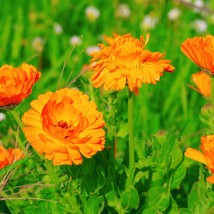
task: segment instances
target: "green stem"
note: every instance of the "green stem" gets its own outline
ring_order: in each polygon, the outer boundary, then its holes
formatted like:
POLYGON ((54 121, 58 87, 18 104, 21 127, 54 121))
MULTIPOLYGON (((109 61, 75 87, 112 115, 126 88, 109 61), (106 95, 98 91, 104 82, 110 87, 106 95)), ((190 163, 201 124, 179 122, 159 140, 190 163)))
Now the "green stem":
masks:
MULTIPOLYGON (((15 110, 14 109, 10 111, 13 117, 17 123, 18 125, 21 129, 22 131, 24 126, 19 116, 15 110)), ((20 147, 23 152, 25 148, 25 147, 24 143, 22 141, 19 136, 15 136, 17 137, 17 141, 19 145, 19 147, 20 147)))
POLYGON ((45 162, 45 165, 46 167, 51 180, 51 183, 58 185, 60 183, 60 179, 57 174, 56 171, 56 169, 60 169, 58 167, 53 165, 50 161, 43 158, 45 162))
POLYGON ((130 90, 129 92, 128 103, 128 126, 129 142, 129 174, 128 185, 132 185, 133 181, 134 171, 134 145, 133 128, 133 94, 130 90))
POLYGON ((12 108, 11 113, 12 115, 21 129, 22 130, 24 126, 23 123, 20 118, 16 111, 13 109, 12 108))

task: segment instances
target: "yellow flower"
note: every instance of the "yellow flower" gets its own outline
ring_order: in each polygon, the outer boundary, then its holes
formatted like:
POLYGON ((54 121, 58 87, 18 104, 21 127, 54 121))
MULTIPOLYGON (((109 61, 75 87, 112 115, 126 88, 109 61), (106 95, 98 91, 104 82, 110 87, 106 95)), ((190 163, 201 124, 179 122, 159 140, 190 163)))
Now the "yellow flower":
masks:
POLYGON ((11 66, 7 65, 2 66, 0 69, 0 108, 6 109, 15 107, 17 105, 24 99, 32 92, 32 88, 36 81, 40 78, 40 74, 34 66, 24 63, 20 66, 22 67, 15 68, 11 66))
POLYGON ((196 37, 185 40, 181 46, 181 51, 195 63, 201 68, 201 70, 205 72, 211 76, 214 75, 214 36, 210 35, 209 35, 205 37, 196 37))
POLYGON ((128 84, 129 89, 137 94, 139 89, 143 83, 150 83, 154 84, 160 80, 160 76, 162 76, 164 71, 172 72, 175 68, 169 64, 169 60, 162 59, 164 54, 157 52, 152 52, 144 49, 149 39, 149 35, 148 34, 145 42, 143 37, 141 37, 140 40, 134 38, 129 34, 127 34, 122 36, 115 34, 113 38, 105 37, 105 39, 109 45, 107 46, 103 44, 100 45, 101 50, 94 54, 91 60, 90 68, 94 71, 92 77, 92 81, 95 88, 98 88, 104 86, 104 90, 119 90, 123 89, 128 84))
POLYGON ((0 146, 0 169, 1 169, 10 164, 11 164, 16 161, 23 158, 23 155, 20 149, 18 148, 14 149, 10 149, 6 150, 3 146, 0 146))
POLYGON ((31 102, 31 109, 23 115, 22 119, 25 126, 23 129, 27 140, 38 153, 45 154, 45 158, 52 160, 54 165, 75 164, 77 165, 83 163, 82 155, 88 158, 90 158, 99 151, 104 149, 105 138, 104 123, 102 114, 97 109, 96 105, 93 101, 89 101, 89 97, 78 90, 65 88, 59 90, 54 93, 50 92, 39 96, 38 99, 31 102))
POLYGON ((206 165, 209 170, 211 171, 212 175, 207 178, 207 181, 211 183, 214 183, 214 135, 209 135, 207 136, 202 136, 201 139, 201 147, 202 152, 192 148, 187 148, 186 153, 185 151, 185 156, 194 160, 202 163, 206 165))
POLYGON ((202 72, 198 72, 194 74, 192 74, 192 78, 194 82, 197 87, 198 88, 195 88, 191 86, 190 87, 200 93, 204 96, 209 97, 211 94, 211 80, 209 75, 204 72, 200 71, 202 72))

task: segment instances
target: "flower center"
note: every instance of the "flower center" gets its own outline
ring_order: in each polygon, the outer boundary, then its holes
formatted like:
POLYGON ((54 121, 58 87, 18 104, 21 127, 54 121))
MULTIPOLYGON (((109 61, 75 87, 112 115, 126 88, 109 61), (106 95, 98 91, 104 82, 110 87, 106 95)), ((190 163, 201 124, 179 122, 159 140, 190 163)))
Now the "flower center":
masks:
POLYGON ((71 127, 73 125, 68 125, 68 123, 64 121, 62 121, 62 120, 58 122, 58 126, 64 129, 67 129, 71 127))

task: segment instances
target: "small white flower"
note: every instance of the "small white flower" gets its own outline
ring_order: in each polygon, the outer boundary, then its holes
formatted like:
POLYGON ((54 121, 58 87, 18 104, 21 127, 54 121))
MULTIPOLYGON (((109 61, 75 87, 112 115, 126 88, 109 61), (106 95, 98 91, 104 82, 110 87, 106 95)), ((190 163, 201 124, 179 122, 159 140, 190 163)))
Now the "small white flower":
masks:
POLYGON ((71 46, 78 46, 82 44, 82 40, 81 37, 77 36, 78 35, 73 35, 71 38, 70 36, 69 43, 71 46))
POLYGON ((54 31, 56 34, 60 34, 64 31, 63 30, 62 26, 58 23, 54 23, 53 28, 54 26, 54 31))
POLYGON ((34 49, 39 52, 42 52, 43 50, 45 41, 44 40, 42 37, 35 37, 33 41, 32 40, 32 45, 33 49, 34 49))
POLYGON ((86 52, 87 55, 91 56, 92 54, 97 52, 100 51, 100 47, 98 46, 90 46, 88 47, 87 47, 85 52, 86 52))
POLYGON ((193 27, 197 33, 204 33, 207 29, 208 26, 207 25, 206 21, 205 21, 201 19, 198 19, 193 22, 193 27))
POLYGON ((117 17, 126 18, 130 17, 131 13, 130 7, 126 4, 119 4, 117 8, 116 15, 117 17))
POLYGON ((5 120, 6 116, 4 115, 6 114, 0 113, 0 122, 4 120, 5 120))
POLYGON ((200 8, 204 6, 204 4, 203 0, 195 0, 194 4, 197 8, 194 9, 194 12, 197 12, 195 13, 200 12, 200 8))
POLYGON ((181 11, 177 8, 174 8, 170 10, 167 15, 169 19, 169 20, 173 21, 177 20, 180 16, 181 15, 181 11))
POLYGON ((141 29, 148 30, 154 29, 156 25, 158 22, 158 18, 150 15, 147 15, 147 17, 146 15, 140 25, 141 29))
POLYGON ((204 5, 204 4, 203 0, 195 0, 194 5, 198 7, 203 7, 204 5))
POLYGON ((87 20, 93 21, 98 20, 96 19, 100 16, 100 12, 96 7, 92 6, 88 6, 85 11, 86 17, 89 19, 87 20))

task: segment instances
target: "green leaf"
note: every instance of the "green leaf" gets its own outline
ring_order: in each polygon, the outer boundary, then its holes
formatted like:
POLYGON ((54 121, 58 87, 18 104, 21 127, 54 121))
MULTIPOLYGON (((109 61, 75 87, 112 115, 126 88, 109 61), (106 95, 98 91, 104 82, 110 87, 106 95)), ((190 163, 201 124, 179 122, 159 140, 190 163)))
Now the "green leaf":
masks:
POLYGON ((137 173, 134 179, 134 184, 138 183, 140 180, 144 178, 144 179, 148 178, 148 173, 149 175, 148 171, 144 172, 141 171, 137 172, 137 173))
POLYGON ((168 207, 170 203, 170 195, 167 191, 167 190, 160 186, 156 187, 154 187, 150 189, 147 193, 146 206, 147 208, 151 208, 152 207, 154 209, 162 212, 166 210, 168 207))
POLYGON ((117 137, 122 137, 123 138, 127 136, 128 134, 128 123, 122 123, 119 128, 118 132, 117 133, 117 137))
POLYGON ((1 176, 7 173, 15 168, 20 166, 27 161, 31 159, 32 159, 33 155, 32 155, 30 156, 29 156, 20 160, 18 160, 12 164, 9 165, 5 167, 0 170, 0 176, 1 176))
POLYGON ((122 193, 121 198, 121 203, 124 209, 133 209, 131 208, 137 209, 139 205, 139 196, 137 191, 134 187, 130 187, 130 188, 122 193))
POLYGON ((98 214, 101 213, 104 207, 104 198, 102 196, 97 198, 98 197, 93 196, 89 198, 84 207, 84 213, 86 214, 90 214, 94 213, 98 214))
POLYGON ((99 165, 96 170, 98 179, 98 188, 97 186, 96 191, 98 191, 105 185, 106 181, 104 169, 103 170, 102 166, 99 165))
POLYGON ((171 190, 178 187, 184 178, 186 174, 186 168, 184 164, 181 164, 176 170, 174 173, 172 180, 171 187, 170 186, 171 190))
POLYGON ((202 168, 203 170, 200 169, 199 174, 199 181, 193 184, 191 191, 188 198, 188 207, 191 209, 192 213, 203 213, 208 212, 209 214, 209 209, 213 207, 214 205, 213 199, 214 197, 214 192, 212 191, 211 190, 211 184, 205 181, 204 174, 203 174, 205 170, 202 168))
POLYGON ((183 153, 180 148, 178 144, 175 144, 175 145, 171 154, 170 153, 171 157, 171 162, 170 169, 174 169, 179 166, 179 165, 183 159, 183 153))
POLYGON ((108 192, 105 196, 107 200, 108 206, 111 207, 116 208, 117 207, 119 203, 116 191, 115 190, 111 190, 113 191, 108 192))
POLYGON ((143 210, 142 214, 156 214, 157 212, 158 211, 152 208, 148 208, 144 210, 143 210))
POLYGON ((179 211, 179 214, 192 214, 192 213, 189 209, 185 208, 181 208, 179 211))
POLYGON ((171 202, 170 209, 167 210, 167 214, 173 214, 178 213, 178 207, 177 203, 171 195, 171 202))

